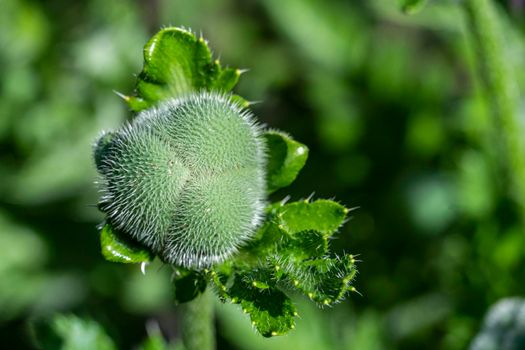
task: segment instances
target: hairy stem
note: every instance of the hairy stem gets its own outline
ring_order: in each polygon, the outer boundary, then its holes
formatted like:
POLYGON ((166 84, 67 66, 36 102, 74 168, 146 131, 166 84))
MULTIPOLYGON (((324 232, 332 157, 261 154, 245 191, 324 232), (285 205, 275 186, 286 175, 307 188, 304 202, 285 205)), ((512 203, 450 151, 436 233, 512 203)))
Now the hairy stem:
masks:
POLYGON ((515 199, 520 207, 522 214, 522 219, 525 220, 525 157, 520 138, 521 130, 518 119, 517 112, 519 97, 518 87, 513 77, 512 68, 507 58, 502 25, 494 4, 492 0, 464 0, 464 6, 468 25, 476 50, 478 63, 485 91, 490 101, 498 135, 497 154, 501 159, 508 191, 515 199))
POLYGON ((185 350, 215 350, 215 344, 214 319, 214 314, 212 294, 208 289, 205 292, 190 302, 184 305, 183 309, 182 328, 182 334, 185 350))

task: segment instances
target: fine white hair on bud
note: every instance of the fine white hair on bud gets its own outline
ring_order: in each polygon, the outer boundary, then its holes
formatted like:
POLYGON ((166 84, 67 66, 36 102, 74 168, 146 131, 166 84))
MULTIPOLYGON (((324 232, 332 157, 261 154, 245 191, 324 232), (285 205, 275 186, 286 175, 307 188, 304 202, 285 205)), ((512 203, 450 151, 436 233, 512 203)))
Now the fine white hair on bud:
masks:
POLYGON ((99 181, 102 193, 100 207, 114 227, 147 246, 166 262, 194 269, 201 269, 223 261, 237 251, 239 246, 253 235, 261 220, 266 195, 265 172, 265 148, 260 128, 251 113, 233 102, 229 96, 217 93, 203 92, 165 101, 157 106, 142 112, 129 124, 114 132, 103 134, 96 143, 94 149, 94 158, 100 177, 99 181))

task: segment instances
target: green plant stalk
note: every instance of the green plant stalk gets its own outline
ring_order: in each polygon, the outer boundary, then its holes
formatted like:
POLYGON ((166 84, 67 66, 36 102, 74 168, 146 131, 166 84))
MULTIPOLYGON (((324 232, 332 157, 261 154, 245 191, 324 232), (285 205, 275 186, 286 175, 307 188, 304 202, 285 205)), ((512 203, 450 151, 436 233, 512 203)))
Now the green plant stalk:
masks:
POLYGON ((216 348, 215 343, 214 318, 214 306, 211 292, 209 289, 193 300, 185 304, 182 308, 183 313, 182 318, 182 337, 185 350, 213 350, 216 348))
POLYGON ((501 22, 494 4, 491 0, 464 0, 464 7, 469 31, 473 39, 477 55, 477 63, 480 70, 483 84, 490 101, 497 131, 497 151, 501 152, 505 179, 508 184, 507 189, 517 202, 522 214, 522 220, 525 221, 525 156, 521 142, 520 127, 517 115, 517 110, 519 98, 519 89, 512 76, 512 71, 506 56, 506 50, 501 22))

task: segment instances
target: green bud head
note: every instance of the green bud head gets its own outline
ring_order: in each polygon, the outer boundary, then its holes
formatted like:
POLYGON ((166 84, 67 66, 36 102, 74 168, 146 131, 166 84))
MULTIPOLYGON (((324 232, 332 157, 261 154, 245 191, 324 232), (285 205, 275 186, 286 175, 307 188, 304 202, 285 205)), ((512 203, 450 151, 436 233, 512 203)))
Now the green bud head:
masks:
POLYGON ((115 132, 103 135, 95 145, 94 153, 103 195, 99 206, 108 216, 108 220, 118 229, 146 245, 167 262, 189 268, 201 269, 222 261, 234 253, 241 244, 252 236, 260 221, 265 200, 265 163, 264 144, 259 127, 255 122, 252 114, 236 105, 226 96, 213 93, 201 93, 167 101, 154 108, 141 112, 132 123, 115 132))

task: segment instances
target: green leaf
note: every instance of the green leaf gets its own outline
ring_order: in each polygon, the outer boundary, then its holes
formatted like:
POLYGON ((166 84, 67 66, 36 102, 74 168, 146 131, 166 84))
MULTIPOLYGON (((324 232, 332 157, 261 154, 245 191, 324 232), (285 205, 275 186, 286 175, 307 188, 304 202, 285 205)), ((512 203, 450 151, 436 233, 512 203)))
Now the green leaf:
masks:
POLYGON ((282 277, 291 288, 298 289, 312 300, 321 305, 332 305, 343 300, 348 292, 356 290, 351 284, 357 271, 355 267, 355 258, 351 255, 344 255, 341 257, 330 258, 326 257, 320 259, 299 261, 288 259, 283 259, 275 262, 282 272, 282 277))
POLYGON ((334 201, 326 200, 319 200, 312 202, 306 201, 287 203, 282 202, 269 205, 266 209, 266 220, 250 243, 242 249, 236 257, 227 263, 215 266, 211 272, 211 279, 221 300, 225 301, 229 299, 234 303, 240 303, 246 313, 249 313, 253 324, 262 335, 267 336, 283 334, 293 327, 293 313, 289 307, 286 296, 279 288, 286 287, 303 293, 321 306, 334 304, 343 300, 349 292, 356 291, 351 283, 356 273, 355 260, 352 255, 329 257, 329 239, 344 222, 348 209, 334 201), (268 297, 274 298, 277 304, 266 304, 268 297), (269 308, 278 306, 279 312, 269 308))
POLYGON ((106 222, 101 230, 100 241, 102 254, 106 260, 113 262, 124 263, 138 263, 149 262, 153 260, 154 254, 145 247, 120 233, 114 229, 110 224, 106 222))
POLYGON ((399 3, 400 1, 401 10, 406 14, 412 15, 417 13, 423 9, 427 2, 427 0, 400 0, 399 3))
MULTIPOLYGON (((328 251, 328 236, 322 233, 314 230, 308 230, 299 232, 292 236, 279 227, 278 223, 268 222, 260 229, 259 237, 244 249, 255 255, 259 261, 261 256, 272 256, 276 254, 283 255, 292 256, 296 259, 304 259, 324 256, 328 251)), ((247 258, 242 256, 243 261, 247 258)))
POLYGON ((276 214, 280 227, 291 235, 304 231, 310 231, 312 230, 320 232, 325 235, 329 236, 336 232, 338 228, 342 225, 349 210, 340 204, 330 200, 317 200, 313 202, 304 201, 291 203, 280 206, 276 211, 276 214))
MULTIPOLYGON (((279 223, 274 220, 267 220, 259 229, 255 235, 240 252, 247 252, 249 256, 253 256, 256 262, 259 262, 261 256, 265 256, 269 254, 273 254, 277 247, 278 247, 292 239, 283 229, 279 227, 279 223)), ((249 259, 243 255, 239 255, 239 259, 243 259, 243 261, 248 261, 249 259)))
POLYGON ((295 322, 294 318, 297 314, 294 306, 291 300, 281 291, 273 287, 261 288, 255 287, 244 278, 237 276, 234 283, 228 292, 232 302, 240 304, 244 312, 249 314, 252 324, 262 336, 269 337, 284 334, 295 327, 295 322))
POLYGON ((215 90, 224 91, 229 91, 233 89, 238 82, 241 72, 239 69, 229 68, 221 68, 218 59, 213 63, 216 65, 215 69, 217 69, 219 73, 218 73, 216 78, 212 80, 208 88, 215 90))
POLYGON ((289 185, 294 181, 298 174, 305 164, 307 159, 309 150, 305 145, 294 140, 287 134, 275 131, 269 131, 264 134, 266 141, 269 156, 267 168, 267 180, 268 192, 271 193, 278 189, 289 185))
POLYGON ((200 272, 186 269, 182 268, 176 268, 173 283, 175 287, 175 303, 178 304, 188 302, 194 299, 206 289, 207 284, 207 280, 204 274, 200 272))
POLYGON ((328 238, 337 231, 344 222, 348 209, 333 201, 327 200, 318 200, 313 202, 303 201, 286 204, 278 203, 267 206, 267 218, 254 237, 240 253, 246 253, 238 256, 243 262, 252 260, 251 255, 258 262, 261 256, 287 255, 292 256, 296 259, 318 258, 328 253, 328 238))
POLYGON ((37 346, 41 349, 46 350, 90 350, 94 349, 101 350, 114 350, 116 347, 113 341, 99 324, 93 320, 83 319, 73 315, 57 315, 50 319, 34 321, 30 324, 32 334, 37 346))
POLYGON ((248 108, 251 104, 251 103, 242 97, 234 94, 234 95, 231 96, 231 100, 235 103, 236 103, 243 108, 248 108))
POLYGON ((286 246, 283 251, 289 250, 289 255, 297 259, 305 259, 315 257, 323 257, 328 251, 328 240, 326 235, 318 231, 312 230, 305 230, 297 233, 290 239, 286 242, 286 246))
POLYGON ((209 274, 210 274, 210 280, 212 284, 215 288, 215 291, 221 302, 225 302, 229 297, 227 286, 229 280, 231 276, 231 273, 227 272, 211 270, 209 274))
POLYGON ((243 277, 243 282, 250 286, 254 288, 263 290, 275 287, 275 279, 273 275, 273 271, 267 268, 262 267, 258 267, 248 272, 243 277))
POLYGON ((122 96, 133 111, 139 111, 150 107, 165 99, 183 96, 189 93, 202 90, 227 92, 232 90, 237 83, 242 72, 238 69, 222 68, 218 60, 213 60, 211 51, 203 37, 197 38, 195 34, 185 29, 171 27, 163 29, 150 39, 144 48, 144 67, 137 80, 135 96, 122 96))

